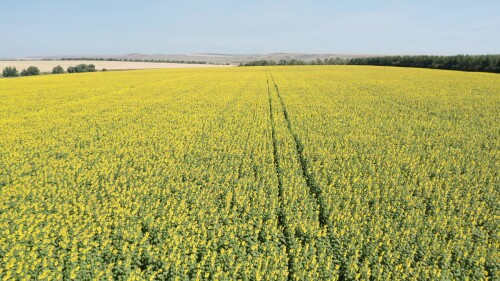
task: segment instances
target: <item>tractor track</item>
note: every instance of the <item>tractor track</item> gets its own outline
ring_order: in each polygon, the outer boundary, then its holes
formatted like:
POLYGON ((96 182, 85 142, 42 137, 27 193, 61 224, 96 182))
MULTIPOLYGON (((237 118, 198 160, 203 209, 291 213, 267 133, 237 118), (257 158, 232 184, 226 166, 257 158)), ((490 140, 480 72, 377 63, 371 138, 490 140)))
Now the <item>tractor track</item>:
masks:
POLYGON ((269 79, 267 79, 267 88, 269 100, 269 112, 271 125, 271 129, 273 148, 273 160, 278 183, 278 197, 279 201, 278 220, 278 224, 281 229, 283 229, 283 234, 285 239, 285 243, 288 263, 287 262, 288 270, 288 280, 295 280, 295 272, 294 255, 291 250, 293 246, 294 235, 292 230, 290 229, 288 221, 284 210, 285 200, 282 171, 280 164, 280 160, 279 147, 278 140, 276 136, 276 124, 273 111, 273 101, 269 84, 269 79))
MULTIPOLYGON (((324 197, 322 188, 317 183, 313 174, 309 166, 309 162, 307 158, 304 154, 304 146, 300 138, 294 129, 284 101, 272 73, 269 71, 270 76, 282 109, 285 120, 289 131, 293 138, 295 144, 296 154, 301 167, 303 177, 311 195, 316 201, 319 211, 318 219, 320 226, 326 228, 327 233, 330 244, 333 251, 333 256, 340 257, 340 251, 341 247, 340 242, 337 236, 334 232, 335 224, 329 219, 330 215, 330 211, 327 202, 324 197)), ((347 271, 343 262, 340 262, 339 275, 339 280, 346 280, 347 271)), ((271 103, 271 94, 269 91, 270 99, 271 103)), ((269 89, 269 79, 268 81, 268 91, 269 89)))

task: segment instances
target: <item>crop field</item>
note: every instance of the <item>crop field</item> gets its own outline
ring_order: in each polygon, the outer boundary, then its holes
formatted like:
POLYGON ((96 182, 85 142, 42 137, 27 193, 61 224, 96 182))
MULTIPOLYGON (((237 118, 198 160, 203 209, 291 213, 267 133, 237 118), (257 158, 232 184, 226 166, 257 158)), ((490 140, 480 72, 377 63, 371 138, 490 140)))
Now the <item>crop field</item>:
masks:
POLYGON ((40 76, 0 80, 0 279, 7 280, 144 280, 454 280, 500 280, 500 76, 496 74, 365 66, 298 66, 294 67, 250 67, 199 69, 171 69, 40 76))

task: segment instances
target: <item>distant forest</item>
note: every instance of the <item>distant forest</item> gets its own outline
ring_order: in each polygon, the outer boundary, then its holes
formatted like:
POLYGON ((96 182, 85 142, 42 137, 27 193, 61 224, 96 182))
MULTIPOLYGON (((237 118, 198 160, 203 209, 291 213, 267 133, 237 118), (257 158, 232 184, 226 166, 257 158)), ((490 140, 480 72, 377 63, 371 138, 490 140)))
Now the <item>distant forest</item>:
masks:
POLYGON ((192 64, 202 64, 223 65, 229 65, 229 63, 217 63, 202 61, 191 61, 181 60, 159 59, 135 59, 129 58, 131 59, 125 58, 103 58, 83 57, 71 57, 71 58, 49 59, 42 59, 52 61, 50 60, 72 61, 112 61, 135 62, 141 62, 164 63, 169 63, 192 64))
POLYGON ((240 64, 240 66, 261 66, 284 65, 366 65, 387 66, 410 67, 438 69, 487 72, 500 73, 500 55, 467 55, 445 56, 425 56, 394 56, 372 57, 346 59, 338 58, 333 58, 321 60, 319 59, 310 61, 294 60, 296 59, 275 61, 269 60, 262 60, 249 62, 240 64))
POLYGON ((286 65, 345 65, 349 64, 350 60, 336 57, 338 58, 330 58, 322 60, 320 59, 306 61, 298 59, 289 59, 287 60, 283 59, 278 61, 270 60, 260 60, 252 61, 244 63, 240 63, 240 66, 263 66, 286 65))

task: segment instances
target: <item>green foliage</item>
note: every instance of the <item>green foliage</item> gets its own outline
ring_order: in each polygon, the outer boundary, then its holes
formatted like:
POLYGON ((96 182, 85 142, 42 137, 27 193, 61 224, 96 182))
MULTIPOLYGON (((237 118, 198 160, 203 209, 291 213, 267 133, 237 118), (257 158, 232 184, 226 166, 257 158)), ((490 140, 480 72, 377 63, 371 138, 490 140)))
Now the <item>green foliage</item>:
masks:
POLYGON ((76 73, 91 72, 95 72, 96 70, 95 65, 93 64, 80 64, 76 66, 72 66, 68 67, 67 72, 70 73, 76 73))
POLYGON ((392 56, 378 57, 356 58, 350 60, 348 64, 355 65, 367 65, 392 66, 426 68, 441 69, 451 70, 474 71, 489 72, 500 73, 500 55, 459 55, 455 56, 392 56))
POLYGON ((19 76, 19 74, 16 68, 16 67, 11 66, 13 67, 5 67, 3 70, 3 77, 15 77, 19 76))
POLYGON ((342 58, 336 57, 326 58, 323 60, 319 59, 308 61, 301 60, 295 59, 283 59, 278 61, 270 60, 264 60, 252 61, 240 64, 240 66, 265 66, 288 65, 344 65, 348 63, 348 60, 342 58))
POLYGON ((338 58, 319 59, 307 61, 293 59, 276 61, 270 60, 263 60, 253 61, 245 63, 241 63, 240 66, 263 66, 286 65, 366 65, 389 66, 427 68, 453 70, 491 72, 500 73, 500 55, 459 55, 455 56, 397 56, 371 57, 347 59, 338 58))
POLYGON ((40 73, 39 69, 35 66, 31 66, 26 69, 23 69, 20 74, 20 76, 27 76, 40 75, 40 73))
POLYGON ((55 66, 52 71, 52 74, 63 74, 64 72, 64 70, 62 66, 58 65, 59 66, 55 66))

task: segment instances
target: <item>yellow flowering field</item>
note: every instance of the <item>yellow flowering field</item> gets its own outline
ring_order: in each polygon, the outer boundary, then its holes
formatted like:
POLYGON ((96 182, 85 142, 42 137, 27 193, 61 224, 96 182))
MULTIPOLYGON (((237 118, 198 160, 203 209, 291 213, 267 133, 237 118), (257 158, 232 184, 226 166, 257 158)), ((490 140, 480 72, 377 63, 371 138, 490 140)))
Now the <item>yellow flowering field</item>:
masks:
POLYGON ((359 66, 298 66, 290 67, 249 67, 206 69, 171 69, 37 76, 0 80, 0 279, 7 280, 363 280, 495 280, 500 278, 500 172, 500 75, 421 69, 359 66))

